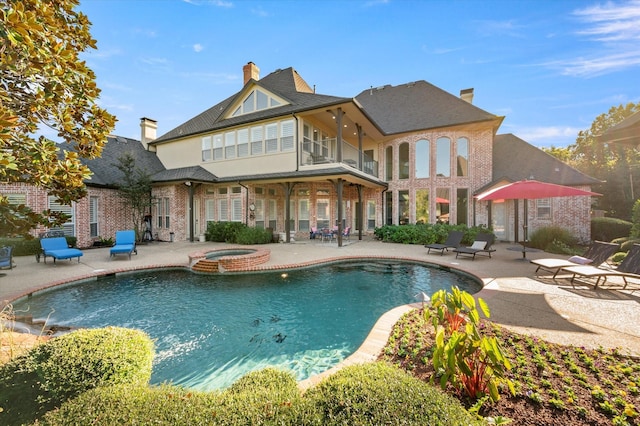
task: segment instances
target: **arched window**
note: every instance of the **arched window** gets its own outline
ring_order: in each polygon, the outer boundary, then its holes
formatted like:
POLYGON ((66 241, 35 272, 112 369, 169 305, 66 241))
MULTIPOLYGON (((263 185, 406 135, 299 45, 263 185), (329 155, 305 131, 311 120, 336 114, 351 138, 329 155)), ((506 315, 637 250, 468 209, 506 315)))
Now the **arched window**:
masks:
POLYGON ((462 137, 457 140, 457 154, 456 158, 457 168, 457 176, 465 177, 469 175, 469 169, 468 165, 469 155, 469 139, 462 137))
POLYGON ((436 146, 436 175, 440 177, 450 177, 451 173, 451 140, 447 137, 442 137, 437 139, 436 146))
POLYGON ((388 146, 385 151, 385 180, 390 182, 393 178, 393 148, 392 146, 388 146))
POLYGON ((415 178, 429 178, 430 174, 430 144, 428 140, 421 139, 417 141, 416 145, 415 164, 415 178))
POLYGON ((398 163, 399 173, 398 179, 409 179, 409 143, 402 143, 399 147, 399 159, 398 163))

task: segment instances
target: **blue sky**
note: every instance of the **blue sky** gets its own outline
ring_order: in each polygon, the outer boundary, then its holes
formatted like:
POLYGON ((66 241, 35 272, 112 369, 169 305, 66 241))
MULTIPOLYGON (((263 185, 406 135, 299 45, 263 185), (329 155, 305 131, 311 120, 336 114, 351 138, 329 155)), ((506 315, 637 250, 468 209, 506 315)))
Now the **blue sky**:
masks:
POLYGON ((119 118, 114 134, 140 139, 139 118, 148 117, 158 121, 158 137, 241 89, 243 65, 252 60, 260 69, 261 78, 280 68, 293 67, 319 93, 353 98, 366 88, 425 80, 457 96, 461 89, 475 88, 473 104, 491 113, 506 116, 499 133, 513 133, 536 146, 566 146, 575 142, 578 131, 589 129, 593 120, 613 106, 640 101, 640 1, 515 1, 418 1, 396 0, 295 1, 193 0, 84 0, 79 8, 92 22, 91 32, 98 43, 98 49, 82 55, 94 72, 102 92, 99 104, 119 118))

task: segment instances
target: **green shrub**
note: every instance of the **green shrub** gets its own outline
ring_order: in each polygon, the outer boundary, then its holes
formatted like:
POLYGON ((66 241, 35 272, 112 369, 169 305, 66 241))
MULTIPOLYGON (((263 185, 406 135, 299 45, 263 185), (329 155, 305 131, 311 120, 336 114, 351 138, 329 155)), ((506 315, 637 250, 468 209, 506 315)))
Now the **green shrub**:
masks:
POLYGON ((622 243, 621 242, 620 251, 623 252, 627 252, 632 248, 633 244, 640 244, 640 239, 635 238, 633 239, 628 239, 622 243))
POLYGON ((632 226, 628 235, 633 238, 640 238, 640 199, 635 201, 632 210, 632 216, 631 218, 632 226))
POLYGON ((382 362, 378 362, 346 367, 328 378, 315 387, 308 390, 304 395, 323 417, 321 425, 397 425, 401 424, 420 425, 463 425, 480 424, 463 407, 459 401, 436 388, 411 376, 407 373, 382 362))
POLYGON ((529 236, 530 244, 533 247, 558 254, 558 251, 553 251, 549 250, 549 246, 553 244, 557 247, 560 247, 559 255, 565 253, 562 249, 565 247, 569 247, 576 244, 576 240, 568 230, 557 226, 549 226, 540 228, 535 231, 529 236))
POLYGON ((456 225, 442 224, 417 224, 415 225, 385 225, 374 230, 374 236, 378 239, 387 242, 406 244, 422 244, 443 243, 446 239, 450 231, 455 230, 464 231, 463 244, 471 245, 477 234, 483 232, 491 232, 484 226, 467 227, 463 224, 456 225))
POLYGON ((11 420, 18 424, 30 421, 59 404, 89 389, 101 386, 122 383, 142 385, 148 383, 150 378, 154 353, 152 340, 141 331, 112 327, 101 329, 79 330, 53 339, 35 347, 25 354, 0 367, 0 406, 3 410, 0 414, 0 423, 8 424, 11 420))
POLYGON ((591 223, 591 238, 594 240, 607 241, 611 241, 616 238, 629 236, 631 231, 632 223, 621 219, 604 217, 605 218, 592 218, 591 223))
POLYGON ((0 246, 13 246, 13 256, 21 256, 34 255, 40 252, 41 250, 39 239, 11 238, 0 238, 0 246))
POLYGON ((617 264, 621 263, 624 258, 626 257, 627 253, 628 252, 618 252, 614 254, 611 259, 612 263, 617 264))
POLYGON ((240 244, 246 245, 257 244, 267 244, 272 242, 273 235, 271 231, 263 228, 243 227, 236 235, 236 239, 235 243, 240 244))

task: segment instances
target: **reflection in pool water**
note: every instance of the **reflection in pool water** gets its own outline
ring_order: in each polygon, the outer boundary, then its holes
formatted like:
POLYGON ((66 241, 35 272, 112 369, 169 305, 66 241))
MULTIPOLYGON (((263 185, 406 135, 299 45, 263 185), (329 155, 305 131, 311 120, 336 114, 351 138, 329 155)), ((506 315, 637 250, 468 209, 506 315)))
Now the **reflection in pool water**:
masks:
POLYGON ((442 288, 447 289, 454 285, 473 293, 480 289, 480 284, 470 277, 416 264, 377 260, 330 264, 307 269, 247 274, 196 275, 184 270, 142 272, 117 276, 52 289, 14 303, 15 310, 28 309, 35 319, 48 319, 49 324, 83 327, 119 326, 140 329, 148 333, 156 342, 156 356, 152 378, 153 383, 167 382, 202 390, 225 388, 247 372, 269 366, 292 370, 299 381, 333 367, 354 352, 361 344, 379 317, 393 307, 417 301, 416 296, 420 291, 430 294, 442 288))

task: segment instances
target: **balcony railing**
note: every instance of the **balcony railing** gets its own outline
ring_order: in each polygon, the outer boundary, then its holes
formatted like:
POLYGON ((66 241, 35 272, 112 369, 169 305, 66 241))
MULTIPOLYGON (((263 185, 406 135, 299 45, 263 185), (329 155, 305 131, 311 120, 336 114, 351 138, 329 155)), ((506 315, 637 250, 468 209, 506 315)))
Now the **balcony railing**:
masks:
MULTIPOLYGON (((319 141, 314 141, 306 140, 301 143, 301 152, 300 165, 328 164, 337 163, 337 138, 332 138, 319 141)), ((362 153, 362 164, 359 163, 361 152, 349 143, 342 141, 342 159, 341 163, 362 171, 367 174, 378 177, 378 162, 374 160, 366 154, 362 153)))

